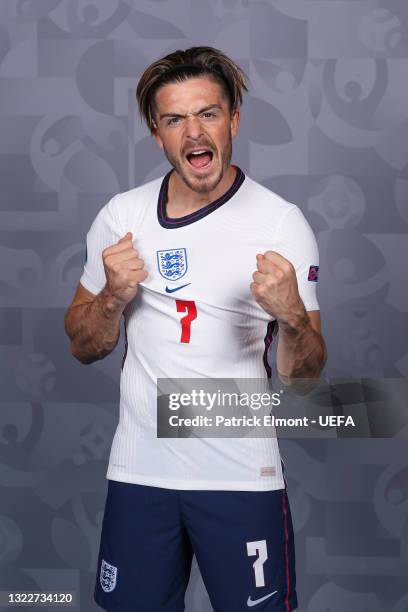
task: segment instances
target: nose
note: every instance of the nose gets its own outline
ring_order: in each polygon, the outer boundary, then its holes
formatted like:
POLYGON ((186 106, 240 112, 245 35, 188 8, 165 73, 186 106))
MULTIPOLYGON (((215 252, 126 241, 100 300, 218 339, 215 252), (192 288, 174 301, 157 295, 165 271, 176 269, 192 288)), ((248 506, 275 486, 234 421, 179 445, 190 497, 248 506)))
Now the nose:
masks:
POLYGON ((199 138, 203 134, 203 130, 202 125, 198 117, 191 116, 187 116, 185 122, 185 135, 195 140, 199 138))

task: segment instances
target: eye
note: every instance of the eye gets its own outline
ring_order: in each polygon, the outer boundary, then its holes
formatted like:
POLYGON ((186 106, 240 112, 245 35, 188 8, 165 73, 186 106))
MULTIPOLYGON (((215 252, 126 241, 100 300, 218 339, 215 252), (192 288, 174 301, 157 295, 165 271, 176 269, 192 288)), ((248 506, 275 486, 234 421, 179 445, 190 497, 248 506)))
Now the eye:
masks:
POLYGON ((208 112, 203 113, 203 116, 210 118, 210 117, 214 117, 216 116, 214 112, 212 112, 208 111, 208 112))
POLYGON ((170 118, 167 122, 167 125, 175 125, 178 120, 179 122, 180 118, 178 117, 174 117, 170 118))

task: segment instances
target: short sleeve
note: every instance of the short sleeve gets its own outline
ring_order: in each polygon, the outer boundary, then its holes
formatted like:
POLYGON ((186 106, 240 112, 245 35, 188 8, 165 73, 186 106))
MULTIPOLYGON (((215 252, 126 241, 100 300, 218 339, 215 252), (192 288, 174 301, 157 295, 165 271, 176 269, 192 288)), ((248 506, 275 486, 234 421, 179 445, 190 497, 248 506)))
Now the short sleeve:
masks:
POLYGON ((317 298, 317 287, 319 264, 319 254, 317 242, 314 233, 304 215, 297 205, 292 204, 292 208, 285 214, 277 228, 275 239, 275 250, 291 262, 295 268, 296 272, 299 294, 307 311, 320 309, 317 298))
POLYGON ((106 277, 103 264, 102 253, 104 249, 118 242, 120 238, 120 233, 117 228, 117 224, 114 217, 112 209, 114 197, 98 212, 86 236, 86 252, 83 273, 80 279, 80 283, 87 289, 95 294, 99 294, 106 284, 106 277))

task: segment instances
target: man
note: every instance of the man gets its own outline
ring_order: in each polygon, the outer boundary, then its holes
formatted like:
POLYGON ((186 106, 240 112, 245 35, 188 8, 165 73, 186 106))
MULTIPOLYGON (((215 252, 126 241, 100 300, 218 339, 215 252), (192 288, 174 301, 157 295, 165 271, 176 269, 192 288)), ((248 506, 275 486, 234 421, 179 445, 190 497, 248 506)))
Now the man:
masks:
POLYGON ((119 340, 121 315, 125 320, 126 344, 121 373, 120 419, 112 445, 108 471, 108 487, 94 599, 103 608, 113 612, 181 612, 194 553, 215 612, 236 612, 250 609, 287 612, 297 607, 293 529, 277 438, 158 438, 156 434, 156 378, 259 378, 271 375, 267 354, 274 333, 278 331, 277 368, 280 381, 301 394, 317 381, 326 359, 316 295, 318 252, 314 235, 300 209, 246 176, 240 168, 231 164, 232 140, 238 131, 242 93, 247 90, 244 72, 220 51, 209 47, 195 47, 160 58, 145 70, 136 89, 140 113, 173 168, 166 175, 113 197, 99 212, 87 235, 87 260, 73 301, 68 310, 65 323, 73 355, 85 364, 109 355, 119 340))

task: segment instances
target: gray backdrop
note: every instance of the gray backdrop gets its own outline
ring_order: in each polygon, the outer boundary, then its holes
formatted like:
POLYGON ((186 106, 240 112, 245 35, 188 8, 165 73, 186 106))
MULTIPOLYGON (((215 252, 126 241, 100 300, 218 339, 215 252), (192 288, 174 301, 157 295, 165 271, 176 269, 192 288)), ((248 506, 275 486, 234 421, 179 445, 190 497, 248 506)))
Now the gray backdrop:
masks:
MULTIPOLYGON (((77 590, 81 600, 74 610, 96 611, 92 598, 106 485, 105 475, 111 441, 118 417, 119 378, 124 339, 107 359, 86 367, 71 358, 62 320, 83 268, 86 232, 97 212, 112 195, 162 175, 170 168, 138 117, 134 94, 138 78, 149 62, 175 49, 198 44, 217 46, 238 61, 250 76, 250 93, 245 100, 240 131, 232 157, 250 176, 300 206, 315 231, 320 247, 319 295, 329 360, 324 374, 329 377, 406 377, 408 372, 407 329, 408 293, 406 286, 408 196, 408 4, 406 0, 139 0, 0 0, 0 118, 1 126, 0 285, 1 402, 0 421, 0 590, 77 590)), ((300 612, 406 612, 408 608, 408 443, 397 439, 315 440, 281 440, 296 538, 300 612)), ((195 564, 187 596, 187 612, 206 612, 212 610, 195 564)))

